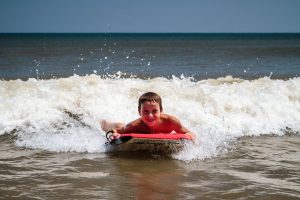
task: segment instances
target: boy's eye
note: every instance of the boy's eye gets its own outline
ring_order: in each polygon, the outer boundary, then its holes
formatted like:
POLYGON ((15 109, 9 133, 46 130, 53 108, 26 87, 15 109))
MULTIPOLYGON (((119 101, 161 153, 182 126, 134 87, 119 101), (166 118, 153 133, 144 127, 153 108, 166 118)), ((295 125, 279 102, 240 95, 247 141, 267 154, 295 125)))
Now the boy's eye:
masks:
POLYGON ((149 115, 150 113, 155 114, 157 114, 158 110, 154 110, 152 111, 143 111, 144 116, 145 115, 149 115))
POLYGON ((150 113, 147 111, 143 111, 143 115, 144 113, 146 115, 150 113))

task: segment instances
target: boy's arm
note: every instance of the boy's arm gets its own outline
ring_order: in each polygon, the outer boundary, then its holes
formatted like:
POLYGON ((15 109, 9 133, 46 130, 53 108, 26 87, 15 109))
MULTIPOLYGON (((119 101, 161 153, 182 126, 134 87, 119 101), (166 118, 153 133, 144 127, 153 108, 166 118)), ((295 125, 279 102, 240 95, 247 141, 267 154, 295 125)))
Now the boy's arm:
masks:
POLYGON ((182 124, 176 117, 172 116, 171 117, 171 121, 173 125, 174 129, 175 132, 181 134, 186 134, 190 136, 192 136, 190 137, 194 140, 196 139, 196 135, 188 129, 182 125, 182 124))
POLYGON ((135 120, 122 127, 114 129, 113 131, 116 133, 120 134, 129 133, 138 132, 138 131, 140 124, 140 119, 136 119, 138 120, 135 120))
POLYGON ((196 135, 188 129, 181 125, 180 131, 179 132, 175 131, 178 133, 181 133, 189 135, 192 139, 193 140, 197 139, 196 138, 196 135))

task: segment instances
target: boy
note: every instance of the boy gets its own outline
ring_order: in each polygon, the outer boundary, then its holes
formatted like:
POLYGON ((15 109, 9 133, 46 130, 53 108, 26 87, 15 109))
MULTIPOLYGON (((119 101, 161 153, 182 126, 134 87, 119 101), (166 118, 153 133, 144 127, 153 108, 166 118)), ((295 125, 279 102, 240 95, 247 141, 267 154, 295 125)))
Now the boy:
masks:
POLYGON ((118 138, 119 134, 130 133, 146 133, 150 134, 157 133, 168 133, 175 132, 179 134, 189 134, 195 141, 195 135, 181 124, 181 123, 176 117, 162 113, 163 110, 161 97, 157 94, 153 92, 147 92, 140 97, 138 103, 138 111, 141 117, 133 121, 126 125, 122 123, 110 123, 104 120, 101 123, 101 127, 105 132, 109 132, 113 133, 113 138, 109 138, 111 139, 118 138))

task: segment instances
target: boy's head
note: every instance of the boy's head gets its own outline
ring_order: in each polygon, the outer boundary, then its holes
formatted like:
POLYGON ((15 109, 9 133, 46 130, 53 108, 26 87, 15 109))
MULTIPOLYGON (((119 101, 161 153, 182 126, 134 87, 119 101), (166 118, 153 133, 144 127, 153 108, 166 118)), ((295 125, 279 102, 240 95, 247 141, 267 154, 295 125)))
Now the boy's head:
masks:
POLYGON ((145 102, 155 102, 159 104, 160 111, 161 113, 163 109, 162 106, 162 102, 161 98, 157 93, 151 92, 146 92, 148 93, 144 93, 139 99, 138 104, 138 109, 140 113, 141 109, 141 105, 145 102))

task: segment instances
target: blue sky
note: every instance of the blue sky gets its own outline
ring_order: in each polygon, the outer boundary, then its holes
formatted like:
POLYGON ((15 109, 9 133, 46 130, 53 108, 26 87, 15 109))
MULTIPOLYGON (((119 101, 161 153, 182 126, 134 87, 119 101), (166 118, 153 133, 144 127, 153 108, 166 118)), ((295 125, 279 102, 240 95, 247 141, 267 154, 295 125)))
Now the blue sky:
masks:
POLYGON ((77 32, 81 33, 98 32, 189 32, 195 33, 226 32, 234 33, 239 32, 300 32, 300 0, 180 0, 83 0, 0 0, 0 33, 15 32, 77 32))

